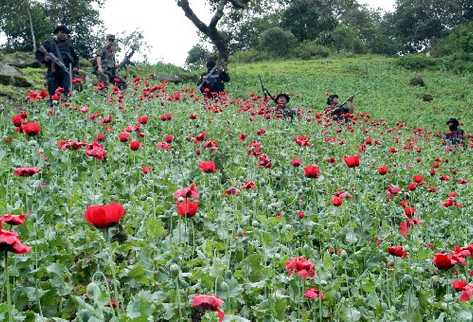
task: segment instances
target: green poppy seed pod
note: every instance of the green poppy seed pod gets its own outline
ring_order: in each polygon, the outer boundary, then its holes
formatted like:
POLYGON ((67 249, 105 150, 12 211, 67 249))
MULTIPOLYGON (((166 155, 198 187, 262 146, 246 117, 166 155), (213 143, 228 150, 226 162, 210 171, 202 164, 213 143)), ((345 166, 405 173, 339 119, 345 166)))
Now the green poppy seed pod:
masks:
POLYGON ((174 263, 175 264, 170 265, 170 272, 174 274, 178 273, 180 270, 179 266, 178 265, 174 263))
POLYGON ((99 287, 96 283, 92 282, 91 283, 87 285, 86 292, 87 297, 93 299, 98 292, 100 292, 100 288, 99 287))

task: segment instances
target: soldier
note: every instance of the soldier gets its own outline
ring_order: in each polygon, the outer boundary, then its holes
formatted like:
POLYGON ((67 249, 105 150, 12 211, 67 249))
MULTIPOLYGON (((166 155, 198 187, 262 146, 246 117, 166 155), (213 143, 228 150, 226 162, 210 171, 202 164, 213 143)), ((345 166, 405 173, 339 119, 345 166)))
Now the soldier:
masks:
POLYGON ((115 36, 110 34, 106 36, 106 43, 104 47, 97 52, 96 57, 94 62, 95 72, 99 80, 101 80, 107 84, 113 82, 117 75, 117 65, 115 56, 116 52, 115 36))
POLYGON ((225 71, 223 67, 217 66, 215 61, 209 60, 207 63, 208 72, 202 75, 200 80, 198 84, 201 92, 207 97, 211 98, 216 96, 225 90, 225 86, 224 83, 229 82, 230 78, 229 74, 225 71))
POLYGON ((460 124, 458 120, 454 118, 450 118, 446 123, 449 127, 449 132, 444 134, 444 139, 447 145, 457 146, 464 145, 464 139, 465 141, 464 132, 459 126, 460 124))
POLYGON ((289 119, 292 121, 296 114, 294 110, 288 108, 287 104, 289 103, 290 99, 289 95, 283 93, 279 94, 278 94, 274 100, 276 103, 276 108, 274 112, 277 119, 278 118, 289 119))
POLYGON ((344 104, 340 105, 339 99, 338 95, 334 94, 329 96, 327 100, 327 106, 324 111, 329 115, 336 121, 341 121, 350 122, 351 118, 354 111, 354 107, 353 102, 354 96, 351 96, 344 104))
MULTIPOLYGON (((65 25, 58 25, 54 31, 54 38, 47 41, 37 50, 36 55, 37 60, 46 65, 48 69, 47 71, 46 78, 48 86, 48 90, 50 97, 54 95, 57 89, 61 86, 64 90, 64 94, 67 98, 71 91, 72 70, 77 71, 79 59, 69 38, 70 31, 65 25)), ((52 100, 50 98, 50 104, 52 104, 52 100)))

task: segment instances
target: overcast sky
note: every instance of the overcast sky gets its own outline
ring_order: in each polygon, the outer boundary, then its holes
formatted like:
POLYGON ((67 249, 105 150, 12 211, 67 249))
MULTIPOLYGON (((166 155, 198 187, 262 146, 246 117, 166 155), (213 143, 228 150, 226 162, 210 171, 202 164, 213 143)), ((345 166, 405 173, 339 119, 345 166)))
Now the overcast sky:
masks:
MULTIPOLYGON (((108 32, 111 33, 118 33, 139 29, 143 31, 145 39, 152 47, 149 56, 151 62, 162 61, 182 65, 187 57, 187 53, 192 46, 198 42, 198 38, 195 26, 185 17, 181 8, 177 6, 175 0, 160 0, 156 1, 150 0, 108 0, 101 14, 108 32)), ((191 0, 190 2, 195 11, 201 19, 208 21, 210 18, 210 14, 203 4, 203 0, 191 0)), ((379 7, 388 11, 393 9, 394 0, 360 0, 361 3, 365 3, 375 8, 379 7)))

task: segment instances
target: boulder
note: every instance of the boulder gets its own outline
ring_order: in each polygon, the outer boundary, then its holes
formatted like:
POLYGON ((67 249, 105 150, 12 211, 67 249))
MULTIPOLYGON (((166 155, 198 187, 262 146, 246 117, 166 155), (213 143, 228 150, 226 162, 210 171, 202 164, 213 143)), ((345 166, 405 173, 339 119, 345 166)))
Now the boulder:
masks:
POLYGON ((426 86, 425 82, 421 76, 417 75, 415 77, 410 80, 409 84, 412 86, 419 86, 424 87, 426 86))
POLYGON ((32 86, 31 82, 29 82, 21 72, 14 67, 6 64, 0 63, 0 84, 7 85, 9 85, 17 87, 30 87, 32 86))
POLYGON ((157 80, 160 81, 166 81, 172 83, 178 84, 182 82, 183 81, 182 78, 177 75, 160 74, 157 76, 157 80))
POLYGON ((41 67, 40 63, 38 62, 33 54, 34 53, 24 52, 14 52, 16 53, 7 54, 3 55, 0 59, 0 62, 14 67, 21 68, 30 68, 28 67, 36 68, 41 67))
POLYGON ((433 95, 431 94, 424 94, 422 98, 424 102, 432 102, 433 100, 433 95))

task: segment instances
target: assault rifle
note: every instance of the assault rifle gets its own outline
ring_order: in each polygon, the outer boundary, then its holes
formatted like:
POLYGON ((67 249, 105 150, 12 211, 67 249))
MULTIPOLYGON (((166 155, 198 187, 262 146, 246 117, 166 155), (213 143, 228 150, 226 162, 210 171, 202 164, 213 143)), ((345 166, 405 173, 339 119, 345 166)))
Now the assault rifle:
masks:
POLYGON ((131 63, 131 59, 134 54, 136 50, 134 47, 133 47, 130 52, 126 54, 124 58, 117 67, 118 71, 119 70, 126 67, 131 63))
POLYGON ((44 46, 40 46, 39 49, 39 51, 45 55, 49 60, 61 69, 71 78, 72 76, 68 67, 65 66, 65 65, 57 56, 50 52, 48 52, 44 46))
POLYGON ((202 89, 206 83, 209 77, 213 75, 218 68, 218 64, 216 64, 209 72, 207 75, 203 76, 201 81, 199 85, 198 84, 198 89, 201 93, 202 91, 202 89))
POLYGON ((277 103, 275 97, 273 97, 269 91, 265 86, 264 84, 261 76, 258 76, 260 83, 263 94, 266 97, 264 98, 269 97, 273 100, 273 101, 277 103))
POLYGON ((347 100, 343 102, 344 103, 338 105, 331 113, 334 114, 343 109, 349 102, 353 102, 353 100, 357 94, 355 94, 347 98, 347 100))

